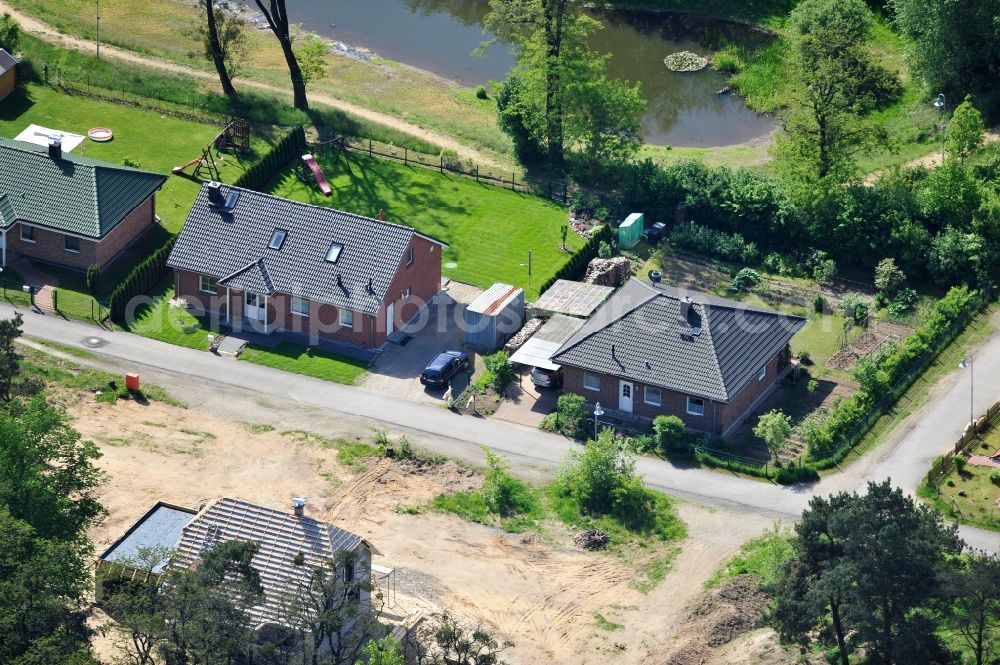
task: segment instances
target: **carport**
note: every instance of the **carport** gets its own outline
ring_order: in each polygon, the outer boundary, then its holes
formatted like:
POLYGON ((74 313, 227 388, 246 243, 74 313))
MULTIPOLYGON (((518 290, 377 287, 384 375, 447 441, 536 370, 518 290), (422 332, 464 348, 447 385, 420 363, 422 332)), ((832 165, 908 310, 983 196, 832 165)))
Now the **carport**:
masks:
POLYGON ((560 347, 578 330, 583 326, 586 320, 561 314, 556 314, 540 329, 519 348, 510 358, 511 363, 552 370, 558 369, 559 366, 552 363, 551 358, 560 347))
MULTIPOLYGON (((556 313, 552 318, 517 350, 510 358, 511 364, 555 370, 559 367, 551 362, 552 355, 585 323, 583 319, 556 313)), ((540 389, 522 376, 518 384, 512 387, 507 398, 499 405, 494 417, 532 427, 537 427, 546 415, 556 408, 556 390, 540 389)))

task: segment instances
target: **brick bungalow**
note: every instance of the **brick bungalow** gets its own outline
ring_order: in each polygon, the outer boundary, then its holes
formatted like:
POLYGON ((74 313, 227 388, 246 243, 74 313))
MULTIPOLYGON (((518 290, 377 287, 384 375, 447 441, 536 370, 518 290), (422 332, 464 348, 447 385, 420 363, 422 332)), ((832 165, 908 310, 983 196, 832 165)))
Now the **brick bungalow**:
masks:
POLYGON ((176 294, 201 312, 215 316, 233 329, 263 333, 286 332, 307 335, 311 344, 325 339, 369 349, 380 348, 391 333, 416 316, 440 290, 442 243, 408 227, 323 207, 299 203, 250 190, 209 182, 203 185, 167 263, 175 270, 176 294))
POLYGON ((726 436, 769 395, 791 364, 790 340, 803 326, 807 319, 749 306, 736 301, 632 279, 607 301, 551 358, 564 369, 563 391, 581 394, 591 406, 599 402, 603 409, 644 420, 661 415, 677 415, 689 429, 726 436))
POLYGON ((0 139, 0 244, 3 265, 21 256, 73 270, 84 271, 92 264, 104 269, 155 223, 155 193, 167 181, 165 176, 62 152, 60 142, 51 142, 47 149, 28 142, 0 139))

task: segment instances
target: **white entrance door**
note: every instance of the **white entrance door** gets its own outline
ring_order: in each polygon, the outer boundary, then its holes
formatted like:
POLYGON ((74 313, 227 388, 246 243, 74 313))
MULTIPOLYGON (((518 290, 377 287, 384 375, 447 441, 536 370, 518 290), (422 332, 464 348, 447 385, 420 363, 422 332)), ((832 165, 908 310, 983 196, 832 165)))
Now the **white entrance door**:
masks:
POLYGON ((625 381, 620 381, 619 400, 619 410, 631 413, 633 410, 633 384, 625 381))
POLYGON ((386 334, 388 335, 394 332, 394 303, 388 303, 386 311, 386 334))
POLYGON ((265 313, 266 309, 264 305, 264 298, 256 293, 245 292, 245 303, 244 316, 248 319, 264 322, 265 318, 265 313))

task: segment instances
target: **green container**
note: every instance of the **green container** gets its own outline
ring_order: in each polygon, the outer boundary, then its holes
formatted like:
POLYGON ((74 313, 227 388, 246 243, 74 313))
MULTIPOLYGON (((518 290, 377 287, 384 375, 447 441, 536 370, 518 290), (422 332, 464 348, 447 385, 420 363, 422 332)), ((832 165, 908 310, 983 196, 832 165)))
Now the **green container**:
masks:
POLYGON ((626 249, 634 247, 641 239, 644 232, 644 215, 641 213, 632 213, 626 219, 618 228, 618 234, 619 246, 626 249))

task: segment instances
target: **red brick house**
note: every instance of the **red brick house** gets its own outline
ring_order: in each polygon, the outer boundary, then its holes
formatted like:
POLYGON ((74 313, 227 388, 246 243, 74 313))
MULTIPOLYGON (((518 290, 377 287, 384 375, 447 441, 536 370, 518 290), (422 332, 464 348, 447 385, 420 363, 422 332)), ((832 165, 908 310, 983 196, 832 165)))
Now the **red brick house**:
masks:
POLYGON ((71 269, 82 271, 93 265, 105 268, 136 240, 155 224, 155 193, 167 181, 165 176, 62 152, 59 141, 51 141, 47 149, 31 143, 0 139, 0 254, 3 266, 20 256, 71 269))
POLYGON ((581 394, 591 406, 600 403, 603 409, 641 419, 652 419, 659 415, 677 415, 689 429, 726 436, 769 395, 791 363, 790 339, 804 326, 806 319, 750 306, 735 301, 632 279, 607 301, 551 358, 564 369, 563 391, 581 394))
POLYGON ((167 262, 175 271, 176 292, 200 313, 210 314, 235 331, 247 330, 258 333, 295 333, 307 336, 311 343, 329 340, 369 349, 380 348, 397 328, 416 317, 441 287, 441 254, 445 245, 408 227, 319 206, 300 203, 249 190, 210 182, 203 185, 167 262))

